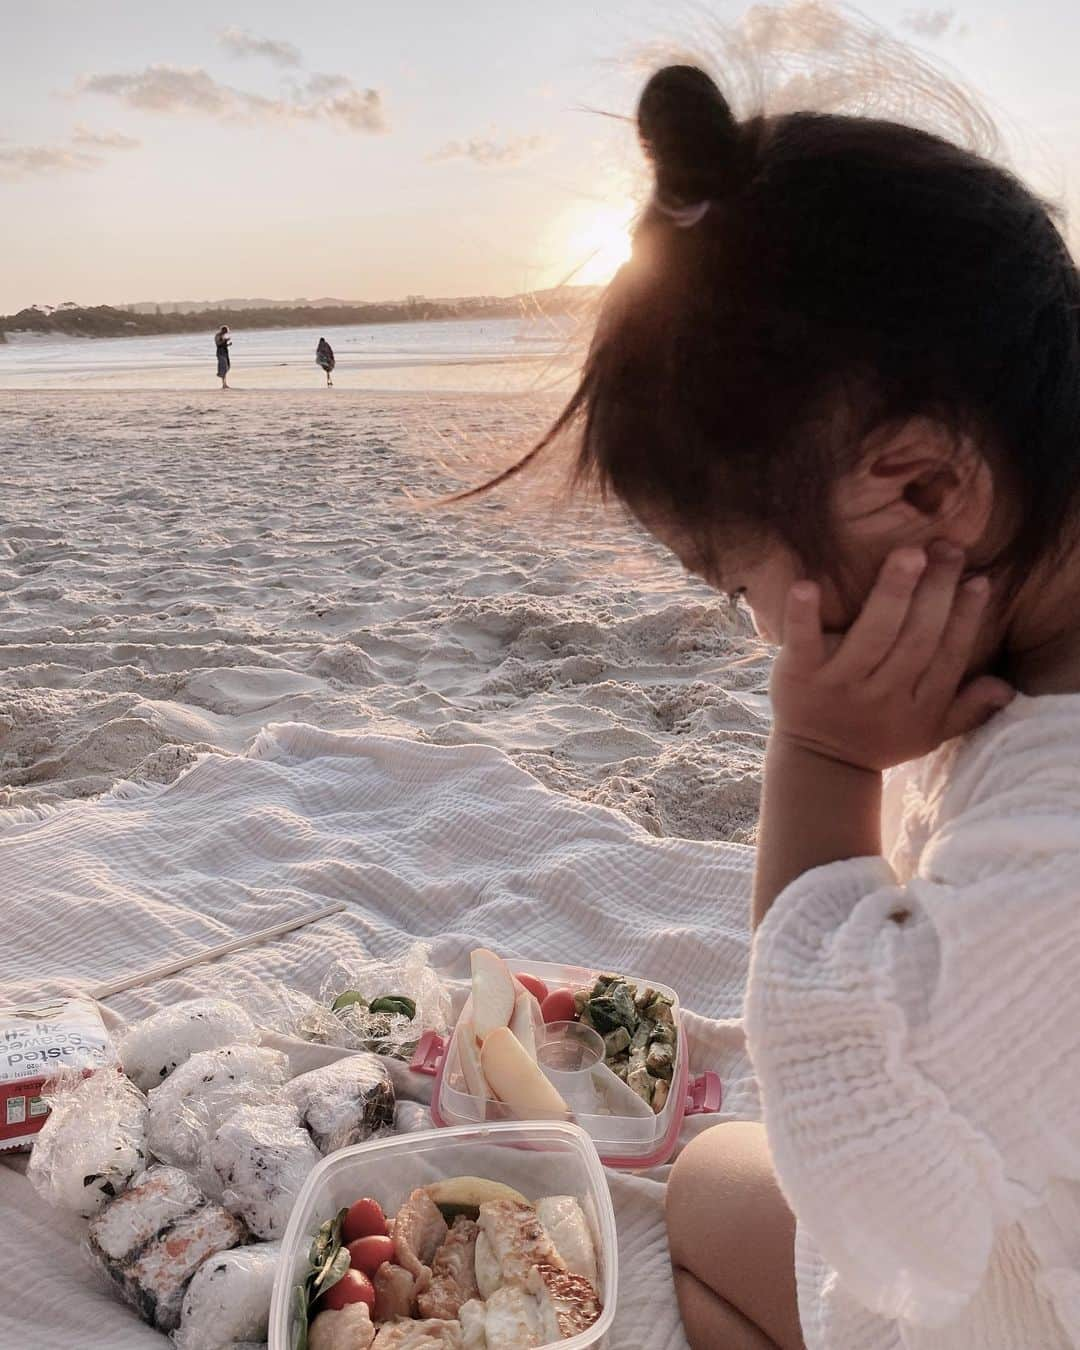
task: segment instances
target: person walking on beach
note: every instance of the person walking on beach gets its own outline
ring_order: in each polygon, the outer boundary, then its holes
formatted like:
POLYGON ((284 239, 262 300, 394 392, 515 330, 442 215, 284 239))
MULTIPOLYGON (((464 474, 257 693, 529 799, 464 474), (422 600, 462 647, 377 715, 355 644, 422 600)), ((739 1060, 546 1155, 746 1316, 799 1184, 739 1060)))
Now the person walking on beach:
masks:
POLYGON ((229 348, 231 344, 231 338, 230 331, 227 325, 223 325, 215 335, 215 342, 217 361, 217 374, 222 382, 222 389, 230 388, 227 377, 231 366, 229 348))
POLYGON ((320 338, 316 352, 316 363, 325 371, 327 386, 333 387, 332 372, 336 363, 335 356, 332 348, 325 338, 320 338))
MULTIPOLYGON (((739 119, 707 73, 684 65, 653 75, 640 100, 637 126, 654 174, 654 196, 635 227, 632 256, 606 292, 578 390, 531 454, 487 485, 509 478, 564 433, 574 433, 576 479, 615 496, 662 545, 718 591, 745 597, 761 637, 777 646, 750 924, 753 935, 745 1007, 746 1044, 761 1094, 762 1124, 735 1120, 697 1134, 674 1163, 665 1201, 675 1288, 692 1350, 1076 1350, 1080 1345, 1080 461, 1080 274, 1051 212, 1015 175, 940 136, 881 118, 794 111, 739 119)), ((912 57, 912 88, 933 89, 931 73, 912 57)))

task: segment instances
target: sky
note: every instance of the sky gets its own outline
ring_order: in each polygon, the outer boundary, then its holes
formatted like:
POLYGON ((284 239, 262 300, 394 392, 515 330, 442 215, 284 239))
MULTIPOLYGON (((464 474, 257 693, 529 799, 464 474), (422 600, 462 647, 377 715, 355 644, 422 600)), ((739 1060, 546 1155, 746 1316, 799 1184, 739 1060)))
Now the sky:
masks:
MULTIPOLYGON (((347 0, 192 0, 166 6, 120 0, 0 0, 0 314, 31 304, 87 304, 236 297, 382 299, 516 293, 572 280, 604 281, 626 251, 625 230, 644 180, 631 125, 602 113, 630 114, 656 44, 708 52, 713 19, 737 22, 747 5, 649 0, 347 0)), ((970 0, 956 7, 864 0, 860 12, 972 85, 1002 128, 1016 168, 1080 217, 1080 7, 1075 0, 970 0)))

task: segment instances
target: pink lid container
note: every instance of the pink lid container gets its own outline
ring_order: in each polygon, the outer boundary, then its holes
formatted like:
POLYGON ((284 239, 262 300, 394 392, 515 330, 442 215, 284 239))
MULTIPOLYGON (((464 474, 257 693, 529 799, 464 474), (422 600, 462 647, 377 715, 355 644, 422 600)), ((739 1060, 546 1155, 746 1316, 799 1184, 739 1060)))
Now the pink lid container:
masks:
MULTIPOLYGON (((676 992, 664 984, 633 975, 625 976, 634 983, 651 988, 671 999, 677 1035, 675 1063, 670 1094, 664 1108, 657 1114, 644 1104, 626 1114, 626 1089, 620 1089, 614 1075, 605 1069, 601 1073, 613 1081, 609 1107, 601 1101, 596 1111, 575 1112, 570 1118, 590 1136, 605 1166, 640 1171, 669 1161, 676 1148, 685 1115, 718 1112, 722 1097, 720 1081, 713 1073, 690 1079, 687 1046, 676 992)), ((461 1067, 458 1046, 459 1027, 469 1011, 468 1003, 447 1045, 430 1032, 422 1041, 411 1066, 418 1071, 435 1074, 431 1111, 437 1126, 475 1125, 514 1118, 509 1108, 500 1101, 469 1094, 461 1067)), ((511 970, 539 977, 550 991, 590 986, 602 972, 564 964, 510 961, 511 970)))

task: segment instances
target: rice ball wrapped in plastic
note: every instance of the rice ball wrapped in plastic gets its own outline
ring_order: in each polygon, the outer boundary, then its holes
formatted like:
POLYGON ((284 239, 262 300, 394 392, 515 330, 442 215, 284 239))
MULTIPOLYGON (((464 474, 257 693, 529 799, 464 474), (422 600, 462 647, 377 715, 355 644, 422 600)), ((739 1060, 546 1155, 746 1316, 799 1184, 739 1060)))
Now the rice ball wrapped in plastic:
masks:
POLYGON ((295 1200, 310 1170, 322 1160, 293 1105, 265 1103, 240 1106, 221 1122, 210 1141, 208 1155, 225 1207, 242 1217, 254 1234, 269 1241, 279 1239, 285 1231, 295 1200))
POLYGON ((242 1221, 211 1200, 181 1169, 155 1166, 134 1179, 131 1187, 105 1206, 88 1225, 87 1245, 90 1256, 146 1322, 164 1332, 174 1331, 179 1324, 183 1298, 188 1283, 205 1260, 245 1242, 248 1234, 242 1221))
POLYGON ((230 1000, 206 997, 166 1007, 130 1027, 119 1042, 118 1051, 125 1073, 144 1091, 159 1086, 166 1077, 197 1052, 229 1045, 258 1043, 259 1033, 252 1019, 240 1005, 230 1000))
POLYGON ((203 1262, 188 1285, 183 1302, 180 1327, 174 1338, 178 1350, 227 1350, 238 1342, 258 1342, 267 1336, 272 1292, 281 1243, 261 1243, 224 1252, 203 1262))
POLYGON ((26 1175, 36 1191, 50 1204, 90 1219, 128 1186, 134 1176, 144 1170, 146 1163, 147 1100, 117 1069, 105 1068, 85 1078, 78 1073, 57 1083, 52 1093, 50 1113, 35 1140, 26 1175))
POLYGON ((239 1044, 195 1053, 149 1093, 148 1145, 155 1156, 165 1162, 197 1171, 202 1168, 209 1139, 221 1121, 239 1105, 277 1097, 289 1076, 288 1056, 278 1051, 247 1044, 239 1044))
POLYGON ((394 1128, 395 1094, 392 1079, 380 1059, 373 1054, 362 1053, 346 1057, 292 1079, 285 1088, 284 1099, 294 1105, 320 1151, 327 1154, 394 1128))

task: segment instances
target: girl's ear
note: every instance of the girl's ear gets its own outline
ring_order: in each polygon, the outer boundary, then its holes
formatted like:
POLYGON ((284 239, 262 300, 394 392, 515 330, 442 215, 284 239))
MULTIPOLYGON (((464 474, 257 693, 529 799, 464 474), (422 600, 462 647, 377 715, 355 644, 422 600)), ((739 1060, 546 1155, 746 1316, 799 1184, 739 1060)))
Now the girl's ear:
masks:
POLYGON ((993 475, 983 454, 968 437, 959 437, 931 419, 912 419, 884 435, 871 439, 858 466, 839 481, 836 491, 836 507, 840 520, 857 535, 913 543, 940 537, 969 551, 977 545, 990 524, 993 505, 993 475))

